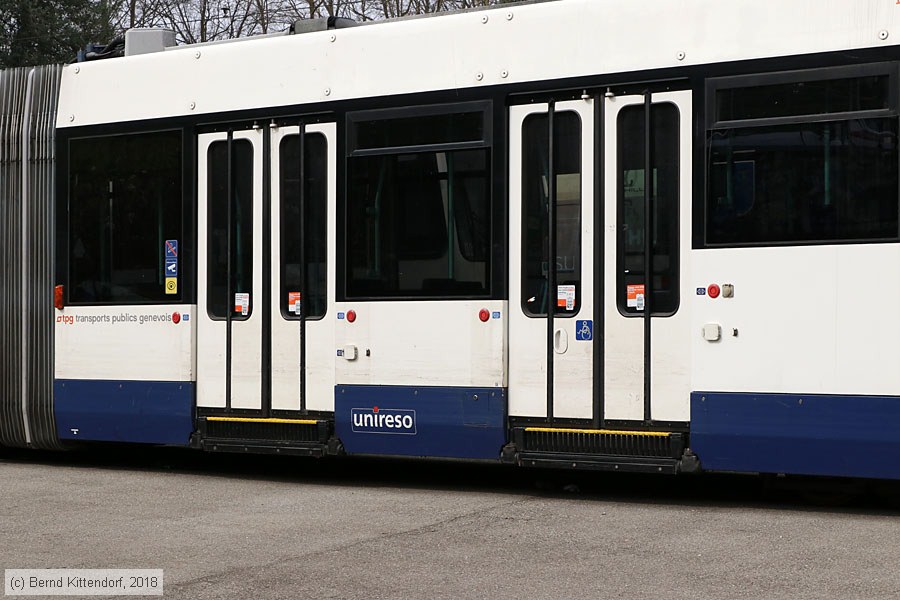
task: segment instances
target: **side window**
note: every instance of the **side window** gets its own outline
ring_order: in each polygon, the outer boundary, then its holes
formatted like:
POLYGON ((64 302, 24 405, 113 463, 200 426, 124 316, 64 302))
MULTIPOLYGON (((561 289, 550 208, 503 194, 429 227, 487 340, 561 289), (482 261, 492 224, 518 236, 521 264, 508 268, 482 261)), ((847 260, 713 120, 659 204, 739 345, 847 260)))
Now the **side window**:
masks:
POLYGON ((485 297, 490 294, 491 222, 489 116, 486 104, 467 105, 358 113, 349 115, 350 138, 346 216, 345 293, 347 298, 485 297), (418 116, 405 116, 410 112, 423 112, 418 116))
POLYGON ((302 298, 305 318, 312 319, 324 317, 326 309, 327 241, 327 140, 323 134, 313 133, 304 136, 305 220, 305 232, 301 232, 299 183, 300 159, 300 135, 286 136, 280 143, 280 185, 281 295, 280 305, 283 317, 287 319, 300 318, 293 301, 303 289, 307 298, 302 298), (301 282, 300 256, 301 243, 305 243, 306 273, 306 285, 301 282))
POLYGON ((71 140, 69 146, 69 270, 68 299, 71 304, 122 304, 182 302, 182 286, 166 289, 166 241, 183 240, 182 132, 178 131, 158 132, 71 140))
POLYGON ((652 315, 667 316, 676 312, 679 304, 678 208, 679 204, 679 111, 673 103, 651 104, 650 125, 651 129, 650 170, 647 174, 645 162, 645 106, 639 105, 626 107, 619 113, 617 125, 618 194, 617 203, 617 303, 619 311, 626 316, 644 316, 648 275, 645 271, 647 243, 650 247, 651 263, 649 277, 652 315), (648 185, 651 211, 651 232, 646 232, 645 199, 648 185))
MULTIPOLYGON (((556 196, 556 252, 557 288, 555 314, 573 316, 579 311, 581 294, 581 152, 582 138, 580 117, 574 111, 556 113, 554 119, 554 173, 556 196)), ((549 177, 548 114, 534 114, 527 117, 523 124, 522 152, 523 160, 522 187, 523 238, 522 309, 528 316, 543 316, 547 315, 548 233, 549 177)))
POLYGON ((728 78, 710 81, 707 97, 709 116, 707 126, 707 181, 705 237, 706 245, 779 245, 821 242, 890 241, 898 240, 898 126, 895 95, 897 84, 894 65, 871 65, 849 69, 784 73, 748 78, 728 78))
POLYGON ((215 319, 225 319, 230 306, 231 318, 238 320, 248 319, 252 313, 253 246, 252 242, 253 222, 253 146, 248 140, 233 140, 232 145, 230 227, 229 232, 229 185, 228 143, 223 141, 211 143, 208 149, 208 307, 208 314, 215 319), (248 300, 242 305, 241 298, 248 300))

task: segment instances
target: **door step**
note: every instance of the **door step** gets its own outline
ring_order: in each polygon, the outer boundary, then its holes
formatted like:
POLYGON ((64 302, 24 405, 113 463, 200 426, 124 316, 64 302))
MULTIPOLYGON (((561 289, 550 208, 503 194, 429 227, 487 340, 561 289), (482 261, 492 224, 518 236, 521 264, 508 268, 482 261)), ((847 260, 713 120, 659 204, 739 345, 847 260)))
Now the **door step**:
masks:
POLYGON ((334 427, 330 421, 310 419, 265 418, 216 416, 198 418, 198 429, 192 440, 192 445, 203 450, 215 452, 264 453, 322 457, 329 453, 329 441, 334 427))
POLYGON ((535 427, 524 427, 513 429, 513 438, 516 450, 515 461, 519 466, 633 472, 645 472, 674 474, 682 470, 682 460, 685 454, 685 433, 618 430, 535 427))

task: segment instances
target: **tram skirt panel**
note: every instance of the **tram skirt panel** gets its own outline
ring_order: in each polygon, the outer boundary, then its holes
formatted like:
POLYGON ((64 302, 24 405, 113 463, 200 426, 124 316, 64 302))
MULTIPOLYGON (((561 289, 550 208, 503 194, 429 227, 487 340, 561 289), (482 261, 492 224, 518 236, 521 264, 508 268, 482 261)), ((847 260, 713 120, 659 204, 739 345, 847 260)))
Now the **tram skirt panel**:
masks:
POLYGON ((340 385, 336 387, 335 404, 336 431, 346 451, 351 454, 360 454, 485 459, 497 460, 507 439, 506 422, 507 403, 505 388, 479 388, 340 385))
POLYGON ((900 397, 884 396, 859 396, 696 392, 692 394, 691 449, 699 457, 703 470, 900 479, 900 397))
POLYGON ((90 380, 56 380, 55 387, 57 421, 60 439, 187 446, 194 429, 193 398, 195 386, 190 382, 115 381, 90 380))

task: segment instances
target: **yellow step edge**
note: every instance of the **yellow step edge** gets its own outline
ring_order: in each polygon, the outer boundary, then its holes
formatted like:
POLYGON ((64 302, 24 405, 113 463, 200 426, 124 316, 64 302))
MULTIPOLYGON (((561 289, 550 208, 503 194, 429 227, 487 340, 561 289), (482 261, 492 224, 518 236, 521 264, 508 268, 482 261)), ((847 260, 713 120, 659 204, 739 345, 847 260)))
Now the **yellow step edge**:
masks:
POLYGON ((306 425, 317 425, 320 421, 314 420, 286 419, 282 418, 261 418, 239 417, 218 417, 212 416, 206 418, 207 421, 228 422, 257 423, 274 423, 283 424, 306 425))
POLYGON ((529 432, 558 433, 570 433, 600 435, 619 435, 649 437, 667 437, 671 435, 671 432, 655 432, 639 431, 617 430, 593 429, 570 429, 558 428, 536 427, 526 427, 524 431, 529 432))

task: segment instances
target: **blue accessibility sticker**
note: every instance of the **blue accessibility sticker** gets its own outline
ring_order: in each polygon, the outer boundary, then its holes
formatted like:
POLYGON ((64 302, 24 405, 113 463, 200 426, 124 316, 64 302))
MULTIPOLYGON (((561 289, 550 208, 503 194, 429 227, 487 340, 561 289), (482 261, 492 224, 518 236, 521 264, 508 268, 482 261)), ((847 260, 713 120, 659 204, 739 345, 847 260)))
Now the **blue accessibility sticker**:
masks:
POLYGON ((577 341, 591 341, 593 338, 593 320, 576 320, 576 326, 575 335, 577 341))

